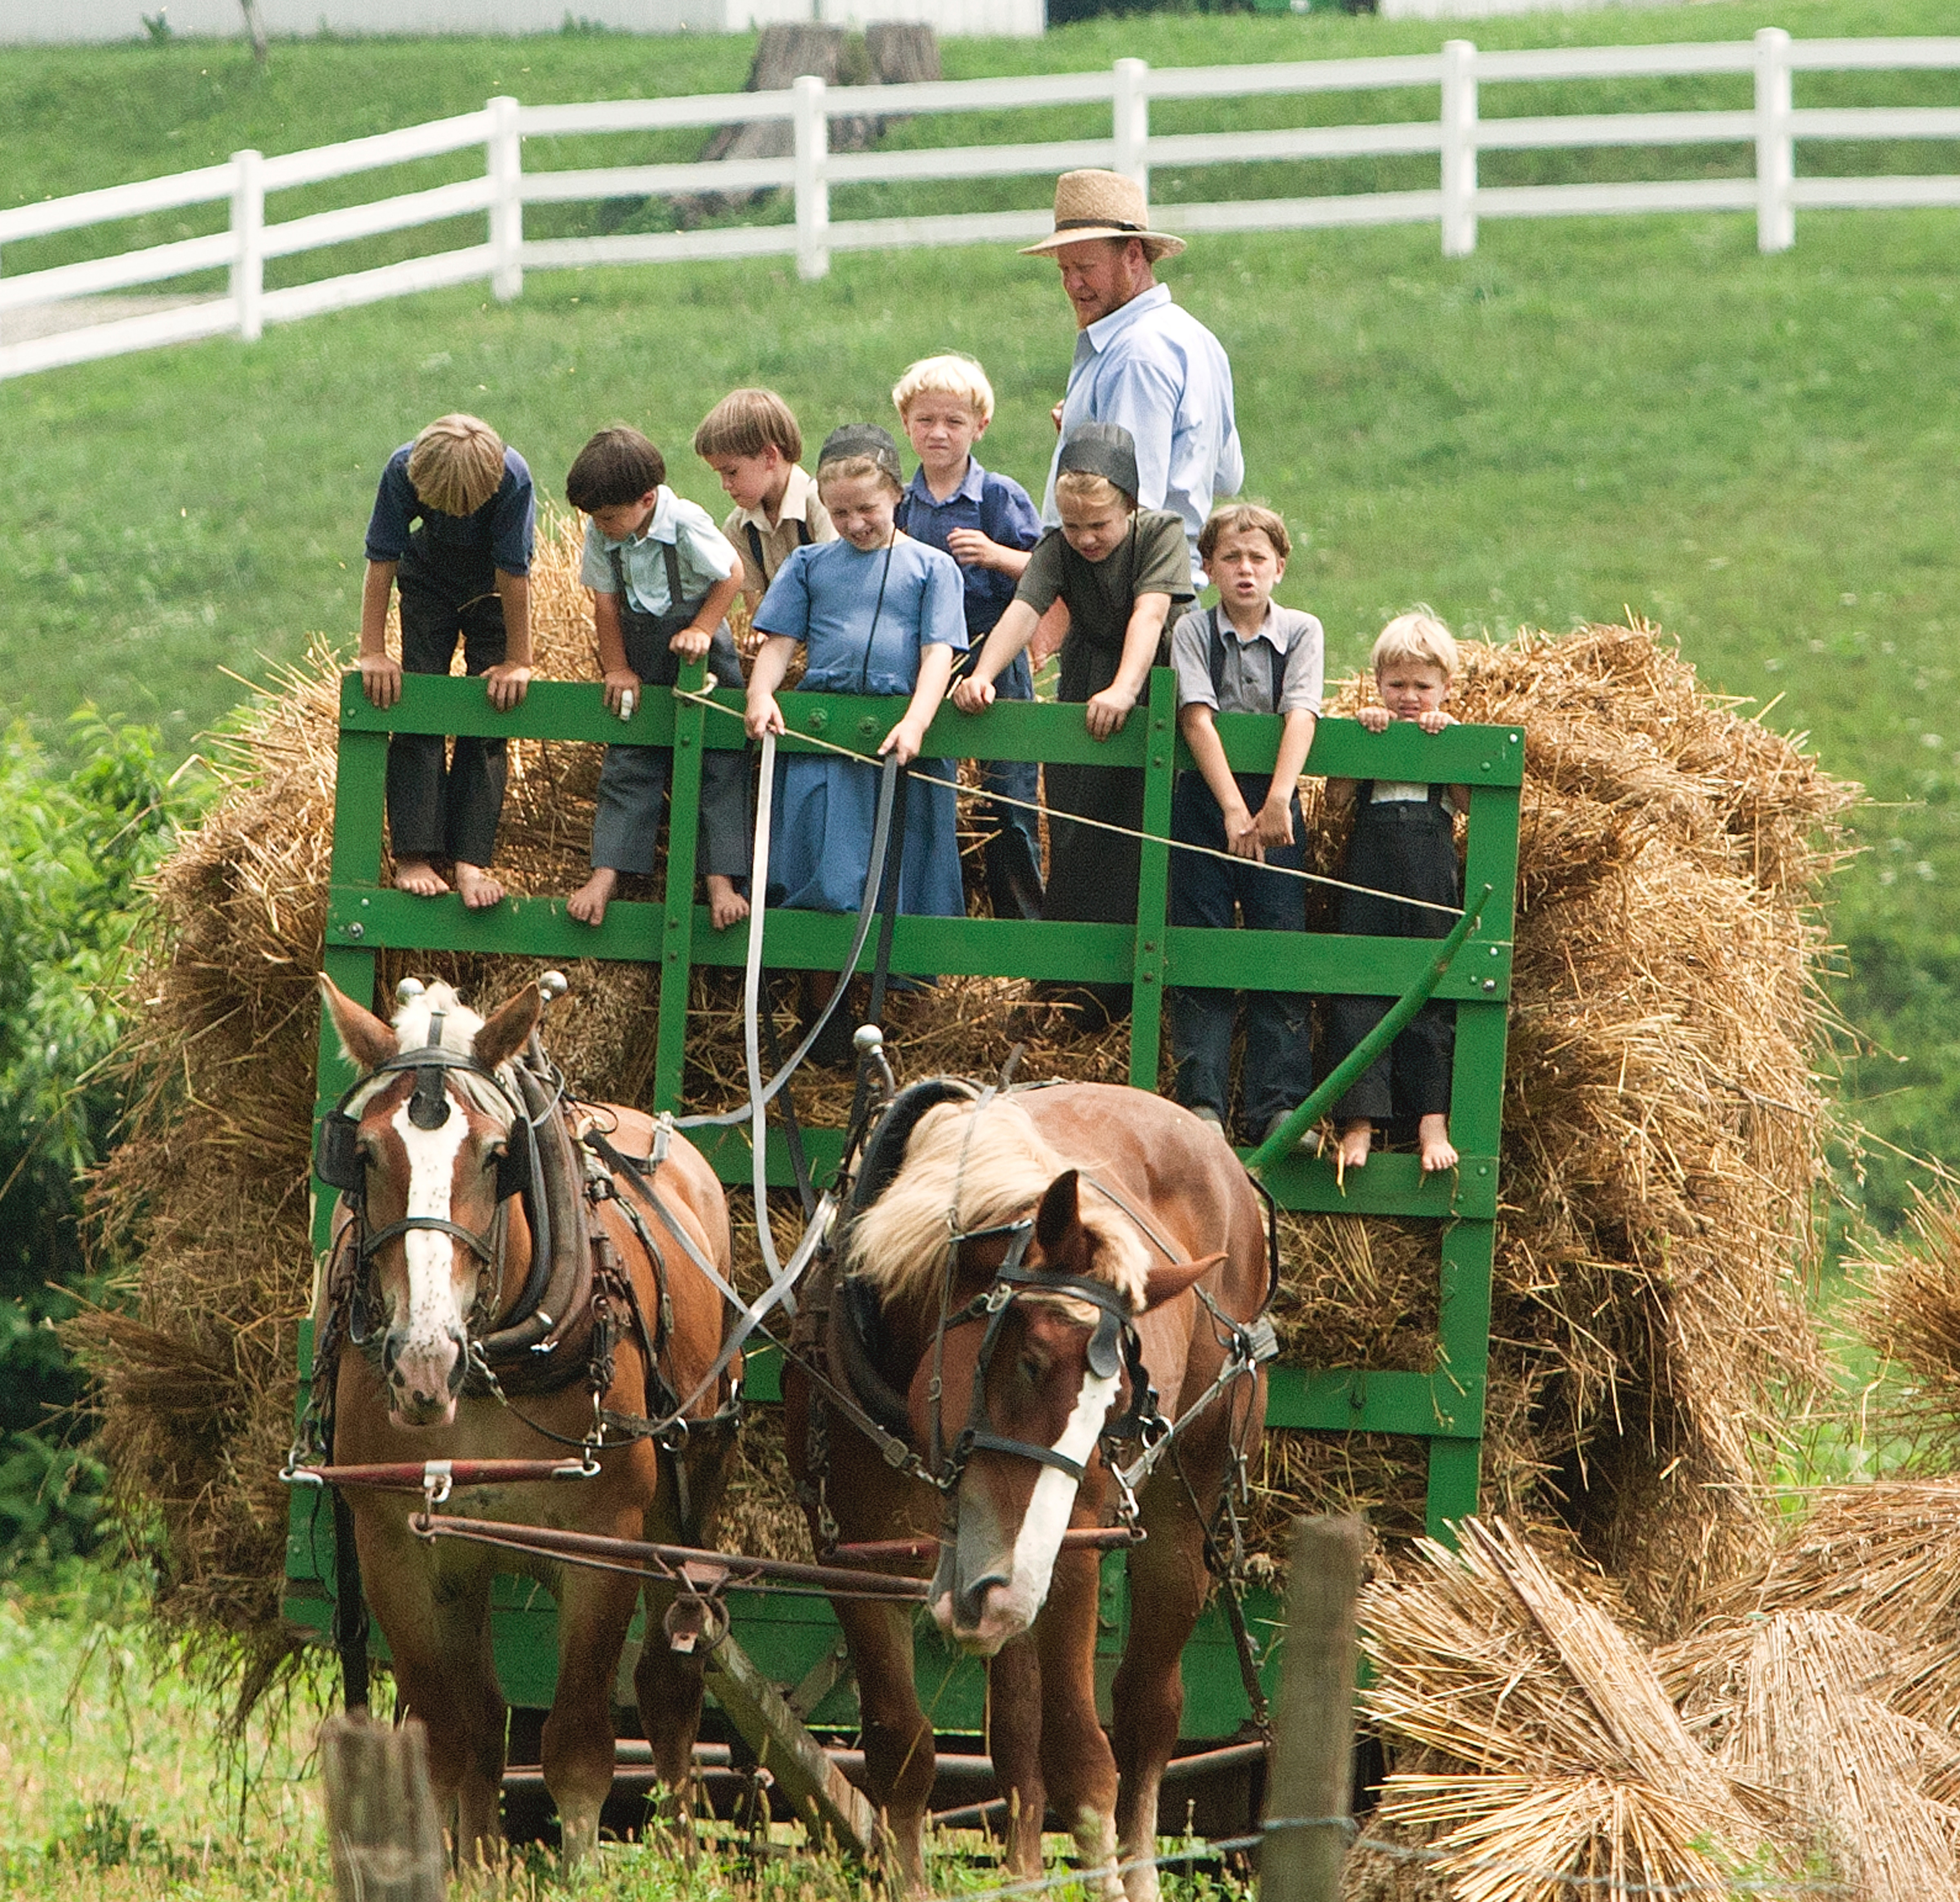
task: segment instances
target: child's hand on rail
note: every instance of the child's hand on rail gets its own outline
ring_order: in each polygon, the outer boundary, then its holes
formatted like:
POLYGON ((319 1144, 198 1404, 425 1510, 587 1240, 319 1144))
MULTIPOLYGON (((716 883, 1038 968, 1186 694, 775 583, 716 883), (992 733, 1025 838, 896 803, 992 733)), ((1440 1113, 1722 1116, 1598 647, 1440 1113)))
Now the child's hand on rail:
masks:
POLYGON ((670 650, 685 663, 692 663, 704 658, 709 651, 713 631, 691 625, 676 632, 670 640, 670 650))
POLYGON ((623 718, 628 716, 622 705, 622 696, 631 693, 636 702, 641 697, 641 681, 638 674, 629 668, 609 669, 603 676, 603 701, 608 709, 623 718))
POLYGON ((1085 722, 1093 738, 1104 740, 1121 731, 1138 698, 1135 692, 1116 684, 1092 696, 1085 705, 1085 722))
POLYGON ((879 748, 880 756, 895 753, 901 766, 908 765, 918 756, 924 736, 924 724, 909 716, 898 721, 887 734, 879 748))
POLYGON ((385 654, 361 656, 358 663, 365 695, 377 708, 385 710, 397 704, 401 696, 402 669, 400 662, 393 656, 385 654))
POLYGON ((506 663, 495 664, 486 670, 484 677, 489 702, 499 711, 509 712, 523 702, 533 672, 530 666, 506 663))
POLYGON ((752 695, 746 705, 744 718, 745 730, 751 739, 759 740, 767 733, 781 735, 786 732, 786 724, 781 708, 773 693, 765 693, 759 696, 752 695))
POLYGON ((996 690, 991 680, 981 680, 969 676, 958 681, 953 689, 952 698, 956 708, 964 714, 975 714, 985 711, 996 699, 996 690))

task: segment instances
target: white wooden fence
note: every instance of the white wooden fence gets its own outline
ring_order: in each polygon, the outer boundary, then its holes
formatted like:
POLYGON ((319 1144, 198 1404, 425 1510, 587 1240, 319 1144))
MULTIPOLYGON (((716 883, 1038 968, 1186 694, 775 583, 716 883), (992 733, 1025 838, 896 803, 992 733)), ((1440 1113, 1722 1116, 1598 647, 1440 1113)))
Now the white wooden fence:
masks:
POLYGON ((1754 211, 1762 252, 1790 247, 1798 209, 1960 207, 1960 176, 1796 177, 1796 141, 1960 140, 1960 107, 1795 109, 1796 72, 1960 69, 1960 37, 1799 41, 1767 28, 1749 42, 1491 52, 1453 40, 1437 55, 1153 71, 1139 59, 1119 59, 1109 72, 853 88, 805 77, 784 91, 529 107, 501 97, 479 112, 339 145, 270 157, 243 151, 226 164, 0 212, 0 246, 98 223, 229 199, 228 230, 0 279, 0 313, 225 269, 230 288, 223 296, 0 346, 0 378, 218 333, 256 340, 266 324, 482 278, 501 301, 520 295, 526 269, 793 254, 803 278, 824 276, 832 251, 1030 240, 1052 227, 1045 209, 833 221, 829 205, 832 185, 992 178, 1106 166, 1148 184, 1151 169, 1424 153, 1440 155, 1440 189, 1160 205, 1153 216, 1163 229, 1195 234, 1408 222, 1438 222, 1446 256, 1472 253, 1480 218, 1754 211), (778 188, 794 192, 794 223, 526 240, 523 209, 531 204, 778 188), (1754 177, 1479 187, 1479 151, 1725 144, 1754 145, 1754 177), (1109 134, 1058 142, 831 154, 826 148, 832 119, 991 111, 1061 104, 1109 109, 1109 134), (521 160, 524 138, 654 132, 740 121, 789 121, 794 151, 784 157, 527 173, 521 160), (1755 103, 1748 109, 1481 118, 1481 83, 1752 74, 1755 103), (1151 135, 1150 103, 1433 87, 1441 105, 1431 120, 1151 135), (487 215, 485 242, 288 288, 265 286, 266 261, 474 213, 487 215), (482 175, 393 198, 268 222, 269 194, 479 145, 487 154, 482 175))

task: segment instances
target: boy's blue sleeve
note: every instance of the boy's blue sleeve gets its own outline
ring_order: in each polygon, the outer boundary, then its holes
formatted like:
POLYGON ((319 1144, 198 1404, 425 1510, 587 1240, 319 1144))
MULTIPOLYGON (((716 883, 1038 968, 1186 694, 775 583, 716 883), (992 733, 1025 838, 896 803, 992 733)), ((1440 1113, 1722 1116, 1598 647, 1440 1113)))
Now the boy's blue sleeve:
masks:
POLYGON ((810 603, 806 570, 810 548, 822 545, 811 544, 794 549, 773 579, 753 615, 752 625, 765 635, 785 636, 803 642, 808 638, 810 603))
POLYGON ((982 530, 999 545, 1019 551, 1031 550, 1040 539, 1042 530, 1037 510, 1026 491, 1014 479, 990 472, 982 491, 982 530))
POLYGON ((399 561, 406 552, 412 524, 424 511, 406 472, 410 445, 403 445, 391 456, 383 469, 366 535, 364 552, 367 560, 383 563, 399 561))
POLYGON ((493 501, 491 526, 492 563, 498 570, 515 576, 528 574, 534 544, 535 498, 533 480, 527 464, 515 450, 506 447, 504 478, 493 501))

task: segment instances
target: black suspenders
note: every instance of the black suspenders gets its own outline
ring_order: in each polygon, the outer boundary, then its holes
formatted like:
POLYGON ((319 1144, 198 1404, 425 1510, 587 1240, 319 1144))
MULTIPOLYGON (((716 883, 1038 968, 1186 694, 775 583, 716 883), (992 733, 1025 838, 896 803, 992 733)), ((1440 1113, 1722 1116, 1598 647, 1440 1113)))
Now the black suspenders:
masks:
MULTIPOLYGON (((1226 649, 1220 608, 1215 606, 1209 611, 1209 670, 1215 701, 1222 701, 1226 649)), ((1271 643, 1261 639, 1251 643, 1241 643, 1242 653, 1248 647, 1263 648, 1266 660, 1269 711, 1276 714, 1280 711, 1284 679, 1283 658, 1271 643)))
MULTIPOLYGON (((744 524, 748 546, 754 561, 756 584, 765 587, 769 579, 761 531, 753 521, 744 524)), ((806 518, 793 518, 795 521, 798 546, 809 545, 813 538, 806 518)))

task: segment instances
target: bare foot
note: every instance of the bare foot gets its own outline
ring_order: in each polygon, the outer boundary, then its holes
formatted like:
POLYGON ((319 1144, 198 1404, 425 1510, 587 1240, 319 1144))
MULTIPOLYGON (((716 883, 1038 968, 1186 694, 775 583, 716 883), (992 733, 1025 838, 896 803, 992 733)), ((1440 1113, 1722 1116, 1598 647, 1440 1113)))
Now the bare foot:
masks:
POLYGON ((1341 1171, 1364 1167, 1368 1159, 1372 1137, 1372 1124, 1369 1121, 1360 1120, 1348 1124, 1341 1131, 1339 1142, 1339 1166, 1341 1171))
POLYGON ((726 875, 708 874, 705 880, 712 926, 718 932, 749 916, 751 908, 746 897, 737 890, 732 879, 726 875))
POLYGON ((616 889, 619 873, 612 868, 595 868, 587 882, 568 899, 566 909, 574 920, 596 927, 603 923, 609 901, 616 889))
POLYGON ((458 860, 456 869, 457 887, 466 908, 488 909, 500 902, 506 895, 504 887, 482 867, 458 860))
POLYGON ((397 860, 394 883, 397 889, 415 895, 431 897, 447 894, 450 888, 425 858, 412 858, 397 860))
POLYGON ((1459 1163, 1459 1153, 1449 1140, 1446 1116, 1438 1112, 1424 1115, 1418 1123, 1418 1138, 1422 1172, 1425 1173, 1444 1172, 1454 1169, 1459 1163))

